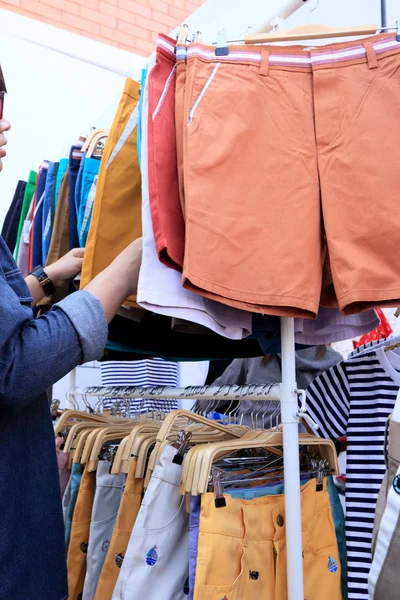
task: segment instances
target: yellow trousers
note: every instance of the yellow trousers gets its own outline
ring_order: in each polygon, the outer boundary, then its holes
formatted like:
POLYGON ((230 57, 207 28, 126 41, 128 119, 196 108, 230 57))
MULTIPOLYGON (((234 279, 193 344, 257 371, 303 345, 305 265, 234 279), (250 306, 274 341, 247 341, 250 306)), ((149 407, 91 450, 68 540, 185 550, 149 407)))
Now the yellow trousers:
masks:
MULTIPOLYGON (((202 495, 194 600, 287 600, 287 581, 284 495, 262 497, 250 500, 234 499, 226 494, 227 507, 215 508, 213 493, 202 495)), ((341 589, 341 570, 337 542, 326 484, 322 491, 316 492, 316 480, 311 480, 301 489, 303 542, 303 560, 305 591, 304 596, 305 600, 342 600, 341 589)))

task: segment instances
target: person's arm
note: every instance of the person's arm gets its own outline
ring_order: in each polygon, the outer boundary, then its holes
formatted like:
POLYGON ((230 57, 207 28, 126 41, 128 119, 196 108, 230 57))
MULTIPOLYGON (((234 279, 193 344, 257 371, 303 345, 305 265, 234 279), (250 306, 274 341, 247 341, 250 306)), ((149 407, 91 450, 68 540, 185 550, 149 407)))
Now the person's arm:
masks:
MULTIPOLYGON (((54 286, 58 288, 62 286, 64 282, 74 278, 81 271, 83 262, 84 253, 84 249, 78 248, 72 250, 56 262, 44 268, 45 272, 51 280, 54 286)), ((36 305, 45 295, 44 291, 37 278, 33 275, 28 275, 25 279, 33 299, 33 304, 36 305)))
MULTIPOLYGON (((14 292, 12 279, 7 279, 8 273, 3 273, 0 280, 0 410, 21 409, 78 365, 101 357, 108 335, 107 323, 112 317, 127 297, 136 291, 141 257, 141 240, 138 240, 121 254, 108 269, 93 280, 85 290, 76 292, 57 304, 44 316, 34 321, 28 297, 22 299, 14 292)), ((9 272, 10 277, 22 277, 14 271, 9 272)))

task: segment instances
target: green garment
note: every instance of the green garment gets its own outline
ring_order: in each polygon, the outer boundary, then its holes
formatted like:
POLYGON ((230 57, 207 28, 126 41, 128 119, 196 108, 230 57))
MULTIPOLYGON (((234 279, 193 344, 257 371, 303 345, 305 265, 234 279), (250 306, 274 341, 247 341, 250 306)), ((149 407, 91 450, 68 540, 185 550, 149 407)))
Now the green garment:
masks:
POLYGON ((35 189, 36 185, 37 173, 34 171, 30 171, 28 181, 25 189, 23 202, 18 229, 14 255, 15 260, 17 261, 20 242, 23 226, 31 204, 35 189))

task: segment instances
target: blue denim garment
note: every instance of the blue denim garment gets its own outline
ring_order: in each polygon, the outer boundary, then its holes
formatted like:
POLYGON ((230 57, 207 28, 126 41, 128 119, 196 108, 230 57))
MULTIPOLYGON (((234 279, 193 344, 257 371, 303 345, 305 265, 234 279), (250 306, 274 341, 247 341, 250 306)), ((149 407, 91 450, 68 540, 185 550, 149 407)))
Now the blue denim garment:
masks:
POLYGON ((67 596, 64 532, 57 461, 55 449, 53 424, 45 390, 81 363, 96 359, 101 355, 107 336, 107 324, 100 302, 88 292, 80 291, 56 305, 43 317, 33 321, 30 292, 3 239, 0 237, 0 494, 2 525, 0 539, 0 600, 64 600, 67 596))
POLYGON ((42 264, 45 265, 46 263, 51 240, 53 215, 52 200, 55 169, 55 163, 50 162, 48 168, 43 200, 42 225, 42 264))
POLYGON ((86 152, 82 154, 82 158, 80 162, 79 168, 76 180, 75 189, 75 204, 76 214, 79 215, 79 211, 81 200, 82 184, 82 180, 85 158, 86 160, 86 152))
POLYGON ((66 552, 68 549, 71 532, 72 520, 76 502, 81 481, 83 472, 83 465, 73 463, 71 471, 71 483, 70 498, 66 517, 65 526, 65 540, 66 552))
POLYGON ((43 218, 43 206, 45 189, 48 171, 47 166, 47 161, 45 161, 46 165, 43 164, 40 173, 37 186, 36 197, 36 204, 34 213, 33 230, 32 259, 32 268, 35 268, 36 266, 43 265, 42 246, 43 218))
POLYGON ((81 147, 80 145, 71 146, 69 158, 69 205, 70 227, 70 249, 79 247, 79 243, 77 223, 77 214, 75 198, 76 182, 77 182, 78 174, 81 163, 81 158, 74 158, 74 152, 80 153, 81 147))
POLYGON ((90 192, 95 179, 98 174, 100 166, 100 160, 93 158, 85 158, 82 171, 80 203, 78 217, 78 234, 81 247, 85 247, 87 236, 89 229, 94 200, 95 187, 93 193, 90 192))

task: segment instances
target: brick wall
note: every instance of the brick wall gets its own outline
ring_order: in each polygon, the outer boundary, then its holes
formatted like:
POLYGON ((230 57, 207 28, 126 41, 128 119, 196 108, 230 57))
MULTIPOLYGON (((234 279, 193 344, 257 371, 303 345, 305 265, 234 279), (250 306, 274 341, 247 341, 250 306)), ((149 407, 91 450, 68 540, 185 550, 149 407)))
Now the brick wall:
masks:
POLYGON ((0 8, 9 10, 25 16, 120 48, 132 52, 146 56, 152 52, 159 32, 168 33, 172 30, 203 4, 206 0, 0 0, 0 8))

